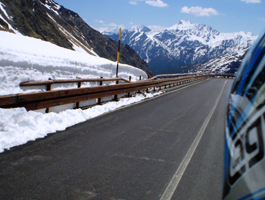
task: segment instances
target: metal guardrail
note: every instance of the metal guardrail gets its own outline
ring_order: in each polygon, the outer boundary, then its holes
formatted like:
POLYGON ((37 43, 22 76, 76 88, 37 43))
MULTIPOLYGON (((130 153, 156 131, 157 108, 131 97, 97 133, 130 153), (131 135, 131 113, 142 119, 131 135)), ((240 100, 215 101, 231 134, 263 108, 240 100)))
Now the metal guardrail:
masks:
POLYGON ((223 77, 227 78, 234 77, 236 76, 233 74, 225 74, 209 73, 202 74, 192 73, 178 73, 176 74, 163 74, 157 75, 151 78, 152 79, 170 78, 180 77, 191 76, 205 75, 211 77, 223 77))
POLYGON ((165 75, 156 76, 154 79, 142 80, 135 82, 131 82, 125 79, 120 78, 102 79, 64 79, 58 80, 36 81, 25 82, 20 84, 20 86, 28 86, 47 85, 47 91, 42 92, 26 93, 11 95, 4 96, 0 96, 0 107, 5 108, 24 107, 28 110, 46 109, 46 112, 50 112, 48 108, 72 103, 76 103, 75 108, 79 108, 79 103, 83 101, 94 99, 98 99, 98 103, 101 104, 101 98, 112 96, 114 96, 114 100, 117 100, 117 95, 121 94, 125 94, 130 97, 130 93, 135 92, 142 90, 149 92, 150 88, 154 90, 158 87, 161 89, 162 86, 173 85, 178 85, 198 79, 205 78, 214 75, 200 75, 186 76, 171 78, 161 78, 165 75), (78 88, 71 89, 55 90, 51 90, 51 84, 62 83, 74 83, 78 83, 78 88), (81 82, 100 82, 100 85, 98 86, 87 87, 81 88, 81 82), (114 85, 103 85, 102 82, 105 81, 115 81, 117 84, 120 80, 124 82, 114 85))
POLYGON ((94 79, 96 78, 87 79, 83 79, 79 78, 77 79, 57 79, 51 80, 53 79, 42 81, 32 81, 24 82, 20 83, 20 86, 33 86, 44 85, 48 85, 62 83, 74 83, 91 82, 98 82, 115 81, 121 81, 129 83, 132 81, 122 78, 100 78, 94 79))
MULTIPOLYGON (((29 93, 25 93, 13 95, 1 96, 0 99, 0 107, 5 108, 24 107, 28 110, 35 110, 73 103, 76 103, 76 108, 78 108, 81 101, 86 101, 92 99, 97 99, 109 96, 123 94, 127 94, 129 97, 131 92, 152 88, 154 89, 161 86, 177 83, 181 84, 185 81, 191 81, 195 77, 182 77, 180 78, 174 78, 154 80, 143 80, 135 82, 130 82, 122 83, 114 85, 103 85, 83 88, 79 88, 59 90, 53 90, 41 92, 29 93)), ((21 84, 24 86, 46 84, 50 84, 52 81, 45 81, 39 82, 29 82, 21 84)), ((60 82, 69 83, 65 80, 53 80, 52 83, 56 83, 60 82)), ((199 76, 196 78, 201 78, 205 76, 199 76)), ((110 79, 105 79, 106 81, 110 81, 110 79)), ((80 81, 78 78, 76 81, 80 81)), ((111 79, 112 82, 115 79, 111 79)), ((74 82, 72 79, 70 82, 74 82)))

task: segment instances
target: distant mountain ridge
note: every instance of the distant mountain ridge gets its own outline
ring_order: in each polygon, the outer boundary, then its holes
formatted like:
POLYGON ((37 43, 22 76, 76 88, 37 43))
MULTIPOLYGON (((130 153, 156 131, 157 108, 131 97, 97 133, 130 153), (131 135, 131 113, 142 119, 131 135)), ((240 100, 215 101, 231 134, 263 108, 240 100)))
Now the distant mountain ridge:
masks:
POLYGON ((188 72, 197 73, 213 73, 222 74, 226 73, 231 74, 235 74, 240 66, 249 48, 242 50, 246 53, 240 54, 236 53, 232 54, 228 53, 219 57, 211 59, 203 63, 196 64, 192 65, 192 64, 180 66, 176 66, 164 68, 155 72, 159 73, 157 74, 165 74, 184 73, 188 72))
MULTIPOLYGON (((85 51, 93 55, 109 59, 113 61, 117 60, 117 55, 118 43, 108 38, 92 28, 76 13, 58 4, 52 0, 0 0, 0 30, 4 31, 17 32, 23 35, 37 38, 54 43, 59 46, 78 51, 85 51)), ((132 48, 127 45, 121 45, 121 53, 120 62, 134 66, 144 70, 149 76, 153 75, 147 64, 132 48)))
POLYGON ((196 72, 203 73, 223 73, 234 74, 240 66, 243 60, 245 55, 249 49, 249 48, 245 50, 245 54, 241 55, 235 54, 228 54, 230 53, 221 56, 217 58, 212 59, 204 63, 195 65, 194 68, 195 70, 196 68, 196 72))
MULTIPOLYGON (((171 27, 161 31, 153 31, 144 25, 122 30, 122 35, 121 39, 122 43, 127 44, 133 48, 148 64, 151 69, 154 73, 158 72, 163 72, 163 68, 192 65, 200 64, 227 54, 238 54, 238 56, 244 55, 246 51, 253 43, 258 38, 251 33, 240 32, 232 33, 221 33, 209 26, 197 23, 194 24, 189 21, 181 20, 178 23, 171 27)), ((114 40, 117 40, 117 30, 113 28, 113 30, 102 32, 105 35, 114 40)))

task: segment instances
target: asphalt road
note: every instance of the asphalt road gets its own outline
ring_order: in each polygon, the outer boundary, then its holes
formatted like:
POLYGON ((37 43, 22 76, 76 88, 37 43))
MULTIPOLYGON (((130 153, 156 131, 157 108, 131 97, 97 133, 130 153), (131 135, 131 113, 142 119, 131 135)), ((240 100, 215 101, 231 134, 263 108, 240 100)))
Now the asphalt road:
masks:
POLYGON ((164 95, 93 119, 71 127, 64 131, 51 134, 46 138, 31 142, 0 154, 0 199, 82 199, 111 200, 159 200, 163 198, 176 174, 179 174, 178 169, 182 169, 182 175, 177 184, 173 184, 173 192, 168 199, 221 199, 222 192, 223 162, 224 124, 226 97, 231 80, 223 79, 212 79, 201 83, 168 93, 164 95), (186 167, 181 167, 188 154, 193 147, 195 152, 190 155, 190 159, 186 167), (196 148, 193 142, 197 140, 199 142, 196 148), (196 139, 201 132, 200 140, 196 139), (203 132, 201 127, 205 125, 203 132))

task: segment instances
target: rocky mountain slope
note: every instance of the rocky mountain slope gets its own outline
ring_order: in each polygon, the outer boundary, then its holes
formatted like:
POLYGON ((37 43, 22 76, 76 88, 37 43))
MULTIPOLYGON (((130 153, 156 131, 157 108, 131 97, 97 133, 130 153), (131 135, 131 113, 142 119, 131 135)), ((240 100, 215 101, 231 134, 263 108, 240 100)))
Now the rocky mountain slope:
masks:
MULTIPOLYGON (((0 30, 4 31, 17 32, 27 36, 29 36, 41 39, 45 41, 49 41, 59 46, 78 51, 85 51, 93 55, 103 57, 115 61, 117 56, 118 43, 103 35, 86 24, 84 20, 76 13, 58 4, 52 0, 0 0, 0 30)), ((152 73, 145 61, 131 48, 126 44, 121 46, 121 53, 120 62, 128 64, 145 70, 150 77, 152 73)))
POLYGON ((240 66, 242 62, 244 57, 248 50, 247 48, 245 51, 245 54, 241 55, 236 54, 230 54, 228 53, 217 58, 212 59, 204 63, 195 65, 194 68, 196 72, 201 73, 223 73, 234 74, 240 66))
POLYGON ((188 72, 197 73, 215 73, 219 74, 219 73, 223 74, 224 73, 231 74, 235 74, 240 66, 249 48, 242 51, 245 53, 238 55, 240 54, 236 53, 232 54, 228 53, 219 57, 211 59, 210 60, 203 63, 195 64, 194 65, 190 64, 191 65, 176 66, 164 68, 155 72, 157 72, 157 74, 165 74, 184 73, 188 72))
MULTIPOLYGON (((132 28, 122 30, 122 43, 127 44, 133 48, 148 64, 151 69, 154 73, 163 73, 165 68, 179 67, 179 71, 184 71, 180 68, 191 69, 195 64, 203 63, 227 54, 237 54, 238 57, 242 56, 245 52, 253 43, 257 37, 252 35, 251 33, 238 32, 234 33, 221 33, 209 26, 198 23, 194 24, 189 21, 182 20, 170 28, 160 31, 153 31, 145 26, 139 26, 132 28)), ((118 39, 117 30, 114 29, 107 32, 103 32, 103 34, 114 40, 118 39)))

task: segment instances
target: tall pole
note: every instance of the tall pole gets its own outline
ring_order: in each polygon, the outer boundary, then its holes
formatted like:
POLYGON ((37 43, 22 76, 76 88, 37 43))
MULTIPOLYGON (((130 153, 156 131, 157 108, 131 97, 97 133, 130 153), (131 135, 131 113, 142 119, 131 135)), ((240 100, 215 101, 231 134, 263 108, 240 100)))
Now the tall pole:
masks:
POLYGON ((120 51, 120 47, 121 33, 121 29, 120 27, 119 34, 119 42, 118 47, 117 60, 116 76, 118 79, 118 71, 119 65, 120 51))

